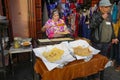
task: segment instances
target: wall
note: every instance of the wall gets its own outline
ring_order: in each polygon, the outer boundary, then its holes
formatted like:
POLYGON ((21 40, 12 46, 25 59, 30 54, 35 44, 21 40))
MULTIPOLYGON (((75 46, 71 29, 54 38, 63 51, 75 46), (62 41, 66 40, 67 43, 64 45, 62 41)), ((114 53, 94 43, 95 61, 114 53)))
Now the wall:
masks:
POLYGON ((28 22, 28 11, 27 0, 10 0, 10 5, 9 3, 11 17, 12 19, 12 25, 13 33, 13 37, 29 37, 29 33, 28 22))

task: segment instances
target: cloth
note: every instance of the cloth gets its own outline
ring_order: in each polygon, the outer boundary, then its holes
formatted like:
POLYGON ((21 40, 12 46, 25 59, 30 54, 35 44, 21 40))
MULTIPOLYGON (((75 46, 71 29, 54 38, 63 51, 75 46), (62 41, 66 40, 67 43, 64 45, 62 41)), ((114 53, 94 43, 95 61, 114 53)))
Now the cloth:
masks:
POLYGON ((55 22, 51 19, 49 19, 44 26, 45 28, 46 26, 46 35, 50 38, 52 38, 54 35, 55 34, 59 32, 64 32, 66 28, 66 26, 63 20, 61 19, 60 19, 56 22, 55 22))
POLYGON ((100 35, 99 33, 100 37, 100 42, 106 43, 111 42, 113 32, 111 22, 106 20, 102 20, 104 21, 100 24, 100 28, 101 30, 100 29, 101 33, 100 35))
POLYGON ((82 0, 77 0, 77 3, 83 4, 85 2, 82 0))
POLYGON ((108 61, 108 59, 106 57, 99 54, 97 55, 95 55, 89 62, 85 62, 82 60, 78 60, 71 62, 62 68, 57 68, 51 71, 48 71, 46 67, 45 66, 45 65, 41 60, 37 58, 35 63, 34 68, 35 72, 39 74, 40 76, 41 74, 42 80, 70 80, 80 77, 84 77, 89 76, 93 74, 98 73, 100 71, 104 70, 104 68, 106 64, 108 61))
POLYGON ((118 34, 120 27, 120 19, 116 22, 118 23, 114 23, 113 25, 115 36, 118 37, 119 32, 118 34))
POLYGON ((88 15, 82 15, 81 20, 82 32, 82 36, 88 39, 90 39, 90 31, 89 24, 86 24, 87 20, 86 22, 87 18, 88 15))
POLYGON ((75 36, 73 37, 78 37, 79 24, 79 20, 78 22, 80 16, 79 13, 76 13, 75 20, 75 27, 76 25, 75 30, 73 35, 75 36))
POLYGON ((117 22, 117 20, 118 8, 116 4, 113 5, 112 14, 112 22, 115 23, 117 22))

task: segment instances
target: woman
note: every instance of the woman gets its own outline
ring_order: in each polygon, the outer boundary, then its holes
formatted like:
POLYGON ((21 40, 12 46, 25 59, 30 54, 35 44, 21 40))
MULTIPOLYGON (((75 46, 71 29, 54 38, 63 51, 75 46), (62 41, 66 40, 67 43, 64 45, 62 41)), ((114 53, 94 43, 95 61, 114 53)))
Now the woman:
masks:
POLYGON ((61 37, 65 35, 65 34, 69 34, 69 32, 67 28, 67 27, 62 19, 60 19, 58 10, 56 8, 54 11, 53 9, 52 15, 52 19, 49 19, 44 26, 43 25, 42 31, 46 31, 46 36, 47 34, 48 38, 61 37))

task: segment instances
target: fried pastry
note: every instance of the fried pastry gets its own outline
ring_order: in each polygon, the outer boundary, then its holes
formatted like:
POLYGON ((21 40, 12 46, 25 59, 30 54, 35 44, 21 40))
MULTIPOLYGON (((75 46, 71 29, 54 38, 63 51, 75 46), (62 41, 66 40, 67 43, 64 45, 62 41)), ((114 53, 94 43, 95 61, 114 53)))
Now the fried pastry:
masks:
POLYGON ((74 54, 78 55, 79 56, 89 56, 91 52, 88 47, 84 48, 80 46, 75 47, 73 48, 74 52, 74 54))
POLYGON ((53 48, 51 51, 47 52, 43 52, 43 56, 50 62, 54 62, 60 60, 64 52, 63 50, 57 48, 53 48))

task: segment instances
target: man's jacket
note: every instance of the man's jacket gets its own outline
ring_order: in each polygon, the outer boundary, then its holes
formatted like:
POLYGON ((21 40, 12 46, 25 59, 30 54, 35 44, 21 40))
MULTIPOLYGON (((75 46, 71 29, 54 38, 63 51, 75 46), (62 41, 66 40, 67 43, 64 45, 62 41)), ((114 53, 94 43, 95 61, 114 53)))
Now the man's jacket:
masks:
POLYGON ((102 18, 102 15, 100 11, 97 11, 93 13, 92 17, 90 18, 91 40, 96 43, 108 43, 111 42, 112 39, 115 38, 115 35, 114 35, 114 30, 113 30, 112 21, 111 21, 111 17, 110 17, 111 15, 109 17, 108 20, 109 22, 108 22, 110 27, 105 27, 106 25, 102 23, 107 23, 107 22, 104 22, 105 20, 102 18), (109 39, 108 40, 106 39, 105 41, 104 38, 108 37, 109 39), (105 29, 106 29, 106 32, 105 32, 105 29), (108 30, 106 28, 108 28, 108 30), (107 31, 110 30, 110 31, 107 31), (106 34, 104 35, 104 34, 106 34), (109 35, 107 36, 107 35, 109 35), (101 26, 102 25, 102 26, 101 26), (110 33, 109 32, 110 32, 110 33), (105 36, 106 35, 106 36, 105 36))

